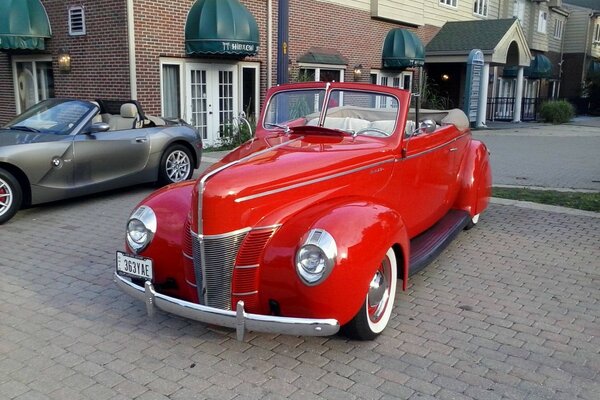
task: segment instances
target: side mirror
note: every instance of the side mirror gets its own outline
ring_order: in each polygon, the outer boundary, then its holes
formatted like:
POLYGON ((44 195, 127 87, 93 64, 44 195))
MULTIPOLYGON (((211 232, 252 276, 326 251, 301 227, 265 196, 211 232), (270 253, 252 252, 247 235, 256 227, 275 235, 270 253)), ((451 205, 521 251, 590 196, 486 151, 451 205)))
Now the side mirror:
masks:
POLYGON ((431 133, 435 131, 436 129, 436 122, 430 119, 428 119, 420 122, 419 129, 422 132, 427 133, 431 133))
POLYGON ((109 130, 111 126, 107 123, 103 122, 97 122, 92 124, 87 132, 91 134, 99 132, 105 132, 109 130))

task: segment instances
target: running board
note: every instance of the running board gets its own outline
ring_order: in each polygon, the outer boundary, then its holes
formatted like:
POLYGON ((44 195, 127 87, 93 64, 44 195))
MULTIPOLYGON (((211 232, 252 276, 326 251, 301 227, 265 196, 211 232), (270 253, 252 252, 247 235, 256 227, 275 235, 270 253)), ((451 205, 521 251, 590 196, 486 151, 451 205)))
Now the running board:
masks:
POLYGON ((444 217, 428 230, 410 241, 410 251, 411 253, 409 265, 409 275, 413 275, 421 270, 434 260, 458 234, 462 230, 467 226, 470 220, 470 216, 468 212, 460 210, 450 210, 444 217))

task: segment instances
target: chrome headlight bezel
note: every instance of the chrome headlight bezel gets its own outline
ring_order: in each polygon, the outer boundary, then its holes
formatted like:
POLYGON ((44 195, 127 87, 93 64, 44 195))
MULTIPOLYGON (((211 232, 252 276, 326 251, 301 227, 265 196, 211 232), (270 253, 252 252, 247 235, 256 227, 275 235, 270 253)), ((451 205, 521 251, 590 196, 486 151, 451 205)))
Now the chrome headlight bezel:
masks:
POLYGON ((337 246, 333 236, 323 229, 312 229, 306 236, 305 240, 299 248, 296 253, 295 259, 296 271, 303 283, 309 286, 317 285, 323 282, 329 275, 332 271, 336 263, 337 255, 337 246), (312 269, 308 264, 316 264, 312 269))
POLYGON ((132 213, 127 223, 126 230, 127 243, 132 250, 137 254, 144 250, 152 241, 157 229, 157 219, 153 210, 148 206, 140 206, 132 213), (136 223, 138 227, 142 226, 144 231, 131 229, 136 223))

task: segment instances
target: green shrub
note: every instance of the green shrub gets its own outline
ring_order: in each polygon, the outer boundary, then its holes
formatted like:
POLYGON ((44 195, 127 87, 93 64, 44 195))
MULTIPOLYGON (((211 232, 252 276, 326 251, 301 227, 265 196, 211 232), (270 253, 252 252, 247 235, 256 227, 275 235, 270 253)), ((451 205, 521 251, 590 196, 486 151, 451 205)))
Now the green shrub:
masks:
POLYGON ((574 117, 575 113, 574 108, 572 104, 565 100, 554 100, 543 103, 540 109, 540 116, 545 122, 549 122, 553 124, 560 124, 568 122, 574 117))

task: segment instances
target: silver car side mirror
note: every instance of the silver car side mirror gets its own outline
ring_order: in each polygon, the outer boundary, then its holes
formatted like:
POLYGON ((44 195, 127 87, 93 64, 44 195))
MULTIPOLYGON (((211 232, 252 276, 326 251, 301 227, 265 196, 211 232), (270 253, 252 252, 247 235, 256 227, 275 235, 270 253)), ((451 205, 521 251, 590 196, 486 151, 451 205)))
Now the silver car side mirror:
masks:
POLYGON ((436 122, 430 119, 428 119, 420 122, 419 129, 422 132, 427 133, 431 133, 435 131, 436 129, 436 122))
POLYGON ((107 123, 103 122, 97 122, 92 124, 91 125, 88 131, 90 133, 105 132, 109 130, 111 126, 107 123))

